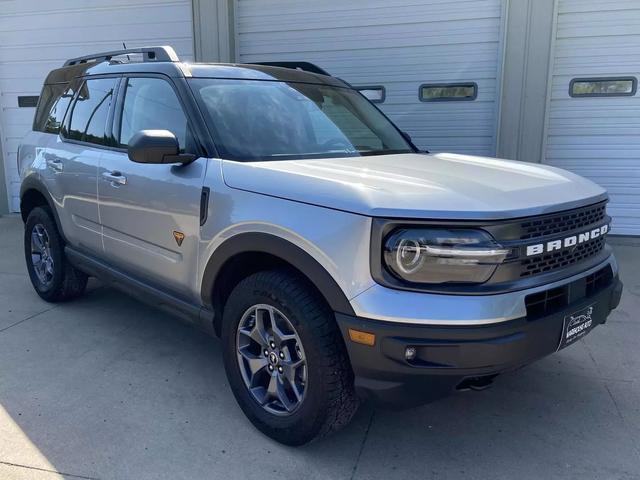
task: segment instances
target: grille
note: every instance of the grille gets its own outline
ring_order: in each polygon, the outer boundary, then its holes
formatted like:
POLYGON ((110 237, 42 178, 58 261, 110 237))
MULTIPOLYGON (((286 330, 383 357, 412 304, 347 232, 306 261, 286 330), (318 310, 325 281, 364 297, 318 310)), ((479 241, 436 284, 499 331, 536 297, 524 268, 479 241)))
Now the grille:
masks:
POLYGON ((590 275, 586 279, 586 294, 588 297, 592 296, 596 294, 605 288, 610 285, 613 279, 613 272, 610 266, 608 266, 590 275))
POLYGON ((613 278, 613 272, 610 266, 607 266, 591 274, 586 277, 565 285, 533 294, 529 295, 525 298, 525 302, 528 320, 534 320, 544 316, 551 315, 558 312, 572 304, 593 296, 599 293, 611 285, 613 278))
POLYGON ((558 214, 551 215, 526 221, 521 224, 521 239, 524 240, 534 239, 539 237, 553 235, 574 230, 578 230, 593 224, 601 222, 606 218, 606 207, 605 203, 599 204, 558 214))
POLYGON ((569 298, 569 285, 563 286, 533 294, 526 297, 525 302, 528 320, 534 320, 541 317, 552 314, 559 311, 568 306, 569 298))
POLYGON ((569 266, 594 256, 601 252, 605 245, 605 237, 599 237, 595 239, 579 245, 572 251, 559 251, 521 260, 521 268, 520 277, 526 277, 569 266))

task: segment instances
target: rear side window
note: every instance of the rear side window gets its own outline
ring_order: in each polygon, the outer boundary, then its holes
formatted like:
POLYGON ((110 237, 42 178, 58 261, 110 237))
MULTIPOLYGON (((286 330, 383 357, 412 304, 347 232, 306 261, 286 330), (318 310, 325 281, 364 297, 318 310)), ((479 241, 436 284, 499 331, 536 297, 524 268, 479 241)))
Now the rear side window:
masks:
POLYGON ((58 133, 65 113, 71 99, 72 93, 68 88, 68 84, 62 83, 60 84, 50 84, 44 86, 40 98, 34 121, 33 130, 50 133, 58 133))
POLYGON ((119 144, 123 147, 127 146, 132 136, 141 130, 158 129, 171 131, 177 137, 182 153, 190 141, 188 133, 188 121, 177 96, 170 84, 161 78, 142 77, 140 78, 128 78, 120 121, 119 144))
POLYGON ((109 145, 105 130, 109 110, 113 95, 116 79, 112 78, 87 79, 80 88, 70 114, 68 130, 64 132, 66 138, 102 145, 109 145))

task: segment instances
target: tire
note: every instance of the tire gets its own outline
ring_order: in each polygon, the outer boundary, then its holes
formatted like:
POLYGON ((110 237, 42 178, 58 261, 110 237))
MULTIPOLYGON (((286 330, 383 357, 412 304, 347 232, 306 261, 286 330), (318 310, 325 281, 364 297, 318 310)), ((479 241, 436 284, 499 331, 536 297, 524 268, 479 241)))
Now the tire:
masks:
POLYGON ((222 335, 224 363, 231 388, 242 410, 257 429, 278 442, 292 446, 302 445, 339 429, 349 423, 358 407, 358 401, 353 387, 354 378, 344 343, 333 313, 324 301, 305 279, 288 270, 272 270, 253 274, 241 281, 231 293, 224 309, 222 335), (257 358, 263 353, 267 363, 253 378, 259 383, 271 382, 275 375, 283 387, 285 401, 280 401, 281 393, 275 401, 267 392, 271 383, 266 388, 256 387, 253 393, 249 390, 247 380, 248 363, 239 348, 257 358), (255 318, 263 318, 262 322, 275 322, 279 328, 271 328, 272 336, 265 332, 267 338, 297 337, 280 343, 267 355, 269 344, 254 351, 255 318), (279 374, 274 370, 301 362, 303 357, 302 363, 293 374, 290 367, 279 374), (270 368, 272 352, 280 355, 282 364, 274 362, 270 368), (282 408, 287 403, 291 411, 282 408))
POLYGON ((47 302, 59 302, 69 300, 80 296, 85 290, 88 278, 86 274, 74 268, 67 260, 64 253, 64 242, 58 230, 50 209, 46 207, 36 207, 29 214, 25 224, 24 243, 25 258, 30 279, 38 295, 47 302), (42 265, 43 257, 46 265, 50 261, 50 268, 42 265), (42 244, 33 238, 34 235, 42 240, 42 244), (40 253, 44 244, 46 254, 40 253))

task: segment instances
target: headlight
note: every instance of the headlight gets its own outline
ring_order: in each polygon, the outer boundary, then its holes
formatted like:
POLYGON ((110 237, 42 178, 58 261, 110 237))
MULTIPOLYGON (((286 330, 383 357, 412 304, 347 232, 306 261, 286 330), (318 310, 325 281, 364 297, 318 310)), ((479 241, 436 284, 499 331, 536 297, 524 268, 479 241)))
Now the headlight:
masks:
POLYGON ((454 283, 484 283, 490 278, 499 264, 503 262, 510 252, 497 243, 488 233, 482 230, 429 228, 431 229, 400 229, 392 233, 385 242, 383 255, 386 266, 396 277, 409 282, 431 284, 454 283))

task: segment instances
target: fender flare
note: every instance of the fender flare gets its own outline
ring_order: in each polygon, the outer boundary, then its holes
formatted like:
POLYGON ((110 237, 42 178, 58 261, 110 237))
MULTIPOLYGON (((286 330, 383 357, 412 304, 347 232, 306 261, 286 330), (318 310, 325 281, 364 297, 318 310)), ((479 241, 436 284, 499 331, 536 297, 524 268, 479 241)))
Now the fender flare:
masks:
POLYGON ((349 301, 341 288, 329 273, 320 263, 304 250, 291 242, 275 235, 258 232, 247 232, 238 234, 224 241, 212 254, 205 268, 201 288, 201 294, 204 305, 212 308, 213 300, 213 293, 218 275, 227 261, 237 255, 244 253, 265 253, 276 257, 288 263, 305 275, 316 287, 324 297, 334 312, 350 315, 356 315, 349 301))

